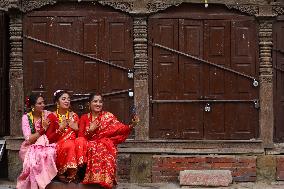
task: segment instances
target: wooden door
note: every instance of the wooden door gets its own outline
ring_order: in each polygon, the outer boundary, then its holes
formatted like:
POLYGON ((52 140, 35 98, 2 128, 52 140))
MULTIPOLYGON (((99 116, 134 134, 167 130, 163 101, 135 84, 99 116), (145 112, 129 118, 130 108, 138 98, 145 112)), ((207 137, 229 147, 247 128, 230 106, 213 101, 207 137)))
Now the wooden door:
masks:
MULTIPOLYGON (((196 100, 200 100, 204 92, 204 72, 205 66, 201 63, 196 60, 191 59, 183 56, 179 56, 179 71, 178 75, 179 79, 178 88, 179 97, 177 98, 184 100, 189 99, 196 100)), ((188 53, 196 57, 203 58, 204 40, 204 29, 202 20, 179 19, 179 50, 183 52, 188 53)), ((177 109, 179 113, 180 119, 178 126, 179 126, 179 131, 181 135, 181 138, 190 139, 202 139, 204 135, 203 124, 203 104, 199 103, 179 103, 177 109)))
MULTIPOLYGON (((91 5, 84 3, 75 8, 74 4, 59 5, 55 7, 44 10, 35 11, 24 16, 24 34, 80 53, 104 60, 131 70, 133 69, 132 26, 132 20, 129 16, 122 13, 116 12, 109 8, 91 5)), ((40 44, 36 42, 26 39, 24 47, 24 70, 25 82, 24 86, 26 94, 31 91, 43 92, 46 98, 48 103, 52 102, 53 92, 58 89, 65 89, 70 91, 75 96, 72 98, 81 98, 86 96, 85 94, 92 92, 110 93, 129 89, 133 89, 133 79, 127 78, 127 71, 72 53, 56 48, 40 44)), ((127 92, 105 97, 105 110, 112 112, 122 121, 129 122, 129 108, 133 103, 133 98, 129 97, 127 92)), ((74 102, 71 108, 80 114, 88 111, 86 100, 74 102)))
MULTIPOLYGON (((178 55, 169 52, 164 50, 157 49, 153 49, 153 57, 156 57, 153 59, 152 70, 153 73, 152 78, 153 86, 152 99, 168 99, 173 100, 177 98, 178 92, 178 55)), ((180 138, 180 135, 178 127, 178 121, 179 113, 177 108, 177 104, 173 103, 167 104, 152 104, 152 114, 156 117, 152 121, 155 131, 151 131, 150 134, 152 137, 173 138, 180 138)), ((167 46, 171 48, 178 48, 178 20, 172 19, 163 19, 157 20, 150 21, 151 25, 156 27, 150 32, 154 36, 153 41, 167 46)))
POLYGON ((8 78, 9 74, 8 65, 8 58, 7 60, 8 54, 8 44, 7 46, 8 37, 7 32, 8 28, 6 16, 4 12, 0 12, 0 29, 1 27, 0 34, 0 137, 9 135, 9 95, 8 97, 9 91, 8 78))
POLYGON ((274 140, 277 142, 284 142, 284 129, 283 125, 284 121, 284 71, 284 34, 284 23, 283 21, 279 21, 274 24, 273 31, 273 35, 274 47, 275 51, 273 53, 273 65, 275 69, 274 70, 274 101, 275 129, 274 140))
MULTIPOLYGON (((258 99, 258 88, 252 85, 252 80, 228 71, 206 64, 194 59, 173 53, 157 47, 153 47, 148 56, 152 59, 151 72, 151 84, 152 104, 150 133, 152 138, 185 139, 249 139, 258 137, 258 111, 251 100, 258 99), (210 111, 205 111, 205 106, 210 106, 210 111)), ((214 20, 215 19, 173 18, 167 18, 165 13, 162 18, 158 16, 149 19, 150 31, 150 40, 155 43, 186 53, 221 66, 235 70, 249 75, 258 79, 258 74, 257 58, 256 23, 252 18, 236 20, 231 18, 214 20)))

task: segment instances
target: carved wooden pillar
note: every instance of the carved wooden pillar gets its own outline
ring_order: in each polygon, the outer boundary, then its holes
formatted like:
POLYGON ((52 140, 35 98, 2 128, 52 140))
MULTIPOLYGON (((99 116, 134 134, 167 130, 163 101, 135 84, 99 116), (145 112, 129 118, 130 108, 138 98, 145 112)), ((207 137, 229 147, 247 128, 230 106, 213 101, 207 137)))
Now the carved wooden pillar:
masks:
POLYGON ((149 137, 149 104, 148 81, 148 61, 147 46, 148 48, 147 39, 147 18, 145 17, 134 16, 134 26, 133 24, 134 30, 134 68, 135 72, 134 79, 135 105, 137 108, 137 112, 140 118, 140 122, 135 128, 135 140, 147 140, 149 137))
POLYGON ((273 80, 272 57, 272 51, 271 53, 273 43, 272 42, 272 20, 260 20, 259 36, 260 58, 260 115, 260 137, 263 141, 264 148, 268 148, 272 147, 273 143, 274 117, 273 110, 273 80))
POLYGON ((21 119, 23 112, 24 103, 23 76, 23 55, 22 48, 23 44, 22 31, 22 13, 11 13, 10 16, 9 28, 10 38, 10 44, 11 48, 10 57, 9 79, 10 87, 10 136, 22 136, 21 125, 21 119))

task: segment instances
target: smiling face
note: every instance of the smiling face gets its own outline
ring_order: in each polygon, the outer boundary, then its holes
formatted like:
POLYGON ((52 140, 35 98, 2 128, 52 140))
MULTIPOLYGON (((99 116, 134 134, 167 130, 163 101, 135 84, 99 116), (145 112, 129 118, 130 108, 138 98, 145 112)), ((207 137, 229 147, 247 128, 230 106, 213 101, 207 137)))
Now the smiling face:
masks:
POLYGON ((95 95, 91 101, 90 103, 90 107, 92 112, 96 112, 97 113, 102 111, 103 105, 102 96, 98 95, 95 95))
POLYGON ((35 109, 33 110, 38 113, 44 112, 43 111, 45 107, 45 103, 43 97, 39 96, 41 97, 38 97, 34 106, 31 107, 35 109))
POLYGON ((64 109, 69 109, 70 107, 70 97, 68 93, 63 93, 59 98, 57 102, 57 103, 59 106, 59 108, 64 109))

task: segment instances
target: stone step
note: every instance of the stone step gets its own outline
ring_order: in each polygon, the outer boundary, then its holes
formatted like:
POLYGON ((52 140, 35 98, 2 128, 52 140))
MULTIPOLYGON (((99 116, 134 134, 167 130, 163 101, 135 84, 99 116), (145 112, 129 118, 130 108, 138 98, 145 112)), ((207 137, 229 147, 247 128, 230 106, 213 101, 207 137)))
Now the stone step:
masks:
POLYGON ((231 182, 232 184, 232 176, 231 171, 227 170, 183 170, 185 171, 180 171, 180 175, 179 177, 181 186, 228 186, 231 182))
POLYGON ((92 184, 83 184, 77 183, 79 184, 73 183, 65 183, 57 181, 53 181, 45 188, 48 189, 104 189, 104 188, 98 185, 92 184))

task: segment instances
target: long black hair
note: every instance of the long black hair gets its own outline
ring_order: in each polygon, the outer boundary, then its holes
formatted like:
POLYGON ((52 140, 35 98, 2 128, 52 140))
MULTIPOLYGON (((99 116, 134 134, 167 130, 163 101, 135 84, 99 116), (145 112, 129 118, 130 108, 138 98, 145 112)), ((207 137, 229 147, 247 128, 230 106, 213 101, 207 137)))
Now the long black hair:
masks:
POLYGON ((39 93, 34 93, 30 94, 30 95, 26 97, 25 102, 25 104, 26 112, 31 111, 32 106, 36 106, 35 105, 39 97, 43 97, 42 98, 44 97, 39 93))

